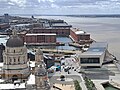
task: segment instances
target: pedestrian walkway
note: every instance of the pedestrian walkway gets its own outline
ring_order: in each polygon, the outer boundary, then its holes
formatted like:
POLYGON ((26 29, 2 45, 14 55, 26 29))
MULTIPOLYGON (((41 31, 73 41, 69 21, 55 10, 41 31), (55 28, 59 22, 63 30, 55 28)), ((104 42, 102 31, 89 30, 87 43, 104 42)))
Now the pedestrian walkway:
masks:
POLYGON ((75 89, 74 85, 70 85, 62 84, 56 84, 53 86, 60 88, 62 90, 75 90, 75 89))
POLYGON ((120 89, 120 84, 111 80, 109 83, 115 87, 120 89))

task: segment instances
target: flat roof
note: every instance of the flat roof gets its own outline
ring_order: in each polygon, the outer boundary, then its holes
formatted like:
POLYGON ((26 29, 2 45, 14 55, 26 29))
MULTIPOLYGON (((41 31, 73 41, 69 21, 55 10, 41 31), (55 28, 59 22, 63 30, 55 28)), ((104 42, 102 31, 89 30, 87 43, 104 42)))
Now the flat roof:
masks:
POLYGON ((85 32, 81 30, 77 31, 74 32, 77 34, 84 34, 85 32))
POLYGON ((85 52, 80 55, 102 55, 104 53, 108 46, 108 44, 104 42, 96 42, 91 44, 89 49, 85 52))
POLYGON ((40 33, 38 34, 26 34, 26 36, 32 36, 43 35, 57 35, 54 33, 40 33))
POLYGON ((85 32, 86 31, 81 30, 78 28, 71 28, 72 31, 76 33, 75 34, 79 35, 80 34, 89 34, 85 32))
POLYGON ((64 26, 70 27, 72 25, 68 25, 67 23, 55 23, 51 25, 54 27, 58 27, 61 26, 59 27, 64 26))
POLYGON ((7 84, 0 84, 0 90, 5 90, 16 89, 20 89, 18 90, 23 89, 25 89, 25 83, 20 83, 20 85, 18 87, 16 84, 16 86, 13 84, 9 84, 11 83, 7 84))
POLYGON ((31 85, 35 84, 35 75, 32 75, 32 73, 29 77, 28 81, 27 82, 28 85, 30 85, 33 84, 31 85))

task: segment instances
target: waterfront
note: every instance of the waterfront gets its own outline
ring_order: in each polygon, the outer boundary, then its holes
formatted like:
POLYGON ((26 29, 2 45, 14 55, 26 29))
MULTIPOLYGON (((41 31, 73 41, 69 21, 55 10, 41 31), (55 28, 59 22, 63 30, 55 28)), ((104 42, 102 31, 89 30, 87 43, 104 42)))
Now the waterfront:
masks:
POLYGON ((86 18, 74 17, 58 16, 37 16, 35 17, 41 18, 56 19, 62 19, 69 23, 69 24, 73 25, 73 27, 79 28, 88 33, 90 33, 92 38, 97 41, 102 42, 107 42, 109 46, 108 47, 109 51, 117 57, 117 59, 120 59, 120 46, 119 48, 120 44, 120 28, 119 30, 120 26, 119 24, 120 22, 120 18, 106 18, 108 17, 104 18, 86 18))
POLYGON ((61 49, 68 50, 75 50, 76 48, 72 46, 70 46, 67 44, 72 42, 72 40, 70 38, 66 37, 57 37, 57 42, 61 42, 65 43, 65 46, 61 46, 55 47, 58 49, 63 50, 61 49))
MULTIPOLYGON (((67 44, 72 42, 72 40, 70 38, 66 37, 57 37, 56 40, 57 38, 57 42, 62 42, 66 44, 63 46, 56 46, 56 49, 63 50, 74 50, 78 49, 72 46, 70 46, 67 44)), ((6 45, 6 42, 9 37, 7 35, 6 37, 0 38, 0 43, 4 43, 2 44, 6 45)), ((55 46, 38 46, 41 48, 53 48, 54 50, 55 46)), ((33 46, 32 45, 32 47, 33 47, 33 46)))

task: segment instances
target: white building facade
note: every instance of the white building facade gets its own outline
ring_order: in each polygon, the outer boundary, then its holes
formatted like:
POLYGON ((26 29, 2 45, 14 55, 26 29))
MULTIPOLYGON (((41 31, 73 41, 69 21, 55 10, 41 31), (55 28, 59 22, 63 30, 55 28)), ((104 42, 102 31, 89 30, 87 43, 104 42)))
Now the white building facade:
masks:
POLYGON ((96 42, 91 44, 89 49, 85 52, 80 55, 80 66, 85 67, 101 67, 103 62, 105 58, 106 51, 108 46, 107 43, 101 42, 96 42))

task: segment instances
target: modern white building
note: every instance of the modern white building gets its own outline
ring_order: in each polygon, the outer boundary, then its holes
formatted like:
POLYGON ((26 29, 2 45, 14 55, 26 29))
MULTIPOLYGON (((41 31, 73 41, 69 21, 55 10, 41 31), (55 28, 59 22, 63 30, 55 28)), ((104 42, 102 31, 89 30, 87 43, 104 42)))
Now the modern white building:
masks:
POLYGON ((85 67, 101 67, 103 62, 105 58, 106 51, 108 47, 108 44, 104 42, 96 42, 91 44, 89 49, 85 52, 84 51, 81 55, 80 53, 80 66, 85 67))

